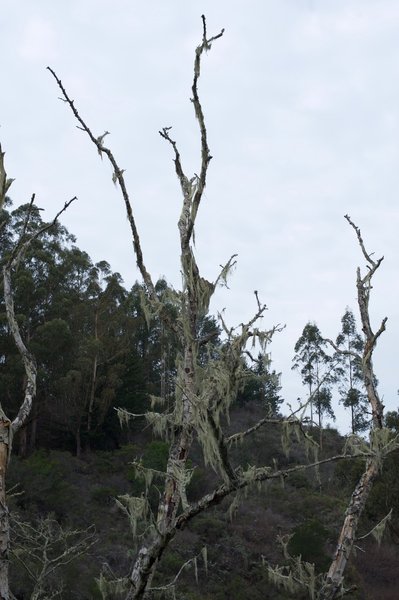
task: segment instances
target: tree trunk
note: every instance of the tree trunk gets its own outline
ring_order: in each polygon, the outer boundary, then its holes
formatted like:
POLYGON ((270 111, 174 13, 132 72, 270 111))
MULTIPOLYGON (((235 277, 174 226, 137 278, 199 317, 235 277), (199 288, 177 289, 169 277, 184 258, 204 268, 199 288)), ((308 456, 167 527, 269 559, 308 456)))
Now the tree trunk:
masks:
POLYGON ((333 600, 338 597, 342 586, 345 569, 354 543, 359 522, 361 516, 374 481, 378 475, 379 471, 378 465, 376 459, 370 459, 366 465, 366 469, 352 494, 351 500, 347 509, 345 519, 341 530, 335 555, 328 572, 326 585, 321 593, 320 600, 333 600))
POLYGON ((147 545, 142 546, 134 563, 130 577, 132 587, 128 596, 129 600, 144 598, 158 561, 164 549, 176 531, 175 523, 182 496, 182 488, 179 484, 179 474, 183 480, 188 455, 192 442, 191 424, 192 418, 192 407, 190 399, 194 397, 195 375, 194 353, 191 343, 185 348, 183 371, 184 369, 184 392, 182 396, 182 410, 181 423, 175 430, 175 439, 170 449, 167 467, 167 476, 164 491, 159 503, 157 517, 157 532, 155 538, 147 545))
POLYGON ((10 543, 8 510, 6 502, 6 476, 10 444, 10 430, 11 422, 3 416, 0 420, 0 600, 9 600, 9 584, 8 580, 9 562, 9 545, 10 543))
MULTIPOLYGON (((352 495, 339 537, 335 555, 328 571, 326 584, 321 591, 320 600, 333 600, 339 596, 341 591, 344 572, 356 539, 356 535, 360 519, 374 482, 381 467, 380 460, 378 456, 367 459, 365 470, 352 495)), ((346 214, 346 219, 356 232, 360 246, 368 264, 368 270, 365 276, 361 277, 360 268, 357 269, 357 295, 362 324, 362 328, 365 338, 362 360, 362 371, 364 384, 367 392, 368 401, 372 411, 372 430, 382 429, 384 425, 383 405, 379 397, 376 387, 372 360, 372 356, 378 339, 385 329, 387 318, 384 318, 376 334, 371 327, 369 311, 369 299, 372 277, 382 262, 383 258, 375 262, 366 251, 360 231, 346 214)), ((370 435, 370 449, 373 450, 372 438, 370 435)))

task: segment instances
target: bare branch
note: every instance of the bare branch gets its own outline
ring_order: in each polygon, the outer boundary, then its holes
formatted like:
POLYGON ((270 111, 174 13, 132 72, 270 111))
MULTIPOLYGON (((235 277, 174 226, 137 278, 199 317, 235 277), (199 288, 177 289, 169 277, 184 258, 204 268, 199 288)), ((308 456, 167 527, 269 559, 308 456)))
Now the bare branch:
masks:
POLYGON ((157 587, 150 587, 147 592, 161 592, 166 591, 169 589, 174 588, 180 577, 183 571, 199 558, 201 556, 203 556, 203 551, 202 551, 194 557, 189 559, 181 566, 173 580, 163 586, 157 587))
POLYGON ((33 193, 29 206, 21 235, 10 256, 6 266, 9 269, 17 267, 26 250, 33 241, 38 238, 56 224, 59 218, 77 198, 76 196, 65 202, 63 207, 56 215, 53 220, 37 230, 26 239, 24 239, 28 223, 27 220, 30 216, 35 196, 33 193))
POLYGON ((4 158, 5 154, 2 150, 1 143, 0 146, 0 212, 3 208, 7 192, 12 183, 15 180, 7 178, 7 174, 5 170, 4 163, 4 158))
POLYGON ((157 300, 155 288, 150 275, 145 266, 141 246, 140 239, 133 213, 130 198, 127 189, 124 177, 124 172, 119 166, 110 149, 104 146, 103 142, 105 136, 109 134, 108 130, 102 135, 98 137, 94 136, 91 130, 80 115, 74 104, 74 102, 69 96, 61 81, 52 68, 48 67, 47 68, 54 78, 62 93, 63 98, 68 104, 80 126, 80 129, 86 132, 92 142, 96 147, 100 155, 105 154, 112 166, 114 182, 117 181, 121 190, 133 238, 133 244, 138 267, 152 300, 157 300))
POLYGON ((354 222, 351 219, 349 215, 345 215, 344 219, 345 218, 355 231, 363 254, 366 260, 374 269, 378 268, 384 257, 381 258, 375 261, 371 258, 372 255, 367 252, 362 238, 360 228, 356 226, 354 222))
POLYGON ((375 384, 375 378, 372 360, 372 355, 378 339, 385 329, 387 317, 383 319, 378 331, 374 334, 370 323, 369 306, 369 299, 371 287, 371 280, 375 272, 381 264, 383 257, 374 262, 370 254, 366 251, 360 230, 352 221, 347 214, 345 218, 355 231, 363 254, 367 262, 371 265, 367 274, 362 278, 359 267, 357 270, 357 290, 358 302, 361 318, 363 332, 365 336, 365 341, 362 360, 362 367, 364 383, 366 388, 369 403, 372 409, 373 419, 373 425, 378 428, 383 428, 383 406, 378 394, 375 384))
POLYGON ((283 420, 274 418, 264 417, 266 418, 261 419, 254 425, 247 429, 247 430, 230 435, 226 440, 226 444, 231 445, 236 442, 241 440, 246 437, 250 435, 266 424, 272 424, 281 425, 283 422, 283 420))
POLYGON ((199 124, 201 140, 201 166, 199 176, 195 176, 189 180, 182 168, 179 152, 176 143, 169 135, 170 127, 163 128, 159 134, 172 145, 175 156, 175 164, 176 172, 180 182, 184 198, 183 208, 179 221, 179 229, 181 233, 181 237, 182 247, 187 247, 193 234, 194 226, 198 210, 206 184, 206 179, 208 167, 211 157, 208 144, 206 127, 204 115, 198 91, 198 82, 200 75, 202 54, 206 51, 210 50, 212 42, 223 36, 224 29, 218 34, 208 39, 207 37, 206 20, 204 15, 202 15, 203 29, 203 34, 202 43, 196 48, 194 66, 194 74, 192 86, 192 96, 191 100, 193 104, 196 118, 199 124))
POLYGON ((339 354, 345 356, 351 356, 357 360, 361 361, 361 356, 355 352, 354 351, 344 350, 338 347, 331 339, 327 338, 323 338, 324 341, 331 345, 332 348, 339 354))
POLYGON ((211 506, 219 503, 226 497, 237 490, 246 488, 247 486, 255 483, 267 481, 275 479, 285 479, 294 473, 310 469, 333 462, 350 459, 351 455, 340 454, 331 457, 306 464, 302 464, 274 471, 266 468, 261 468, 255 469, 253 476, 250 478, 246 478, 242 474, 238 482, 233 482, 223 484, 211 492, 189 507, 178 516, 176 520, 176 529, 181 529, 195 516, 204 510, 211 506))
POLYGON ((204 51, 208 51, 211 47, 211 43, 223 36, 224 30, 223 28, 219 34, 207 39, 206 19, 202 14, 203 30, 203 37, 202 44, 196 50, 194 66, 194 75, 192 87, 192 101, 194 105, 195 114, 198 120, 201 136, 201 168, 196 191, 193 199, 192 216, 187 232, 187 244, 191 236, 193 230, 195 219, 199 206, 206 184, 206 178, 208 166, 211 159, 207 138, 207 133, 203 111, 198 92, 198 81, 200 76, 201 58, 204 51))
POLYGON ((190 183, 182 168, 180 154, 177 147, 177 143, 170 137, 169 132, 171 129, 171 127, 164 127, 159 133, 163 139, 167 141, 171 144, 174 151, 175 157, 174 161, 176 173, 179 179, 184 197, 191 191, 190 183))

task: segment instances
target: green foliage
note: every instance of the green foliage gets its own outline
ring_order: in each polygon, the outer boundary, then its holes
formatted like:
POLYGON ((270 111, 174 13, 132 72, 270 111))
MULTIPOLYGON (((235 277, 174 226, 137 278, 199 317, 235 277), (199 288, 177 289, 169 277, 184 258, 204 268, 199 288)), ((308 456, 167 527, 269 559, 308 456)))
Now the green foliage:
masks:
POLYGON ((308 490, 312 488, 312 486, 308 478, 304 473, 298 472, 291 474, 289 480, 290 485, 298 489, 304 489, 308 490))
POLYGON ((169 551, 164 554, 162 558, 161 566, 161 570, 168 573, 177 573, 181 567, 183 563, 182 556, 177 552, 169 551))
POLYGON ((191 528, 196 533, 201 536, 201 538, 211 544, 213 544, 221 540, 221 539, 225 533, 226 527, 226 521, 219 513, 205 513, 198 516, 193 523, 191 528))
POLYGON ((165 442, 157 440, 154 440, 148 444, 143 455, 142 463, 144 467, 152 469, 163 472, 165 472, 169 453, 169 444, 165 442))
POLYGON ((327 414, 330 418, 335 418, 332 408, 331 401, 332 397, 330 387, 335 379, 334 365, 332 357, 326 353, 325 348, 328 344, 322 336, 316 323, 309 322, 304 328, 300 337, 297 341, 294 348, 295 352, 292 369, 299 370, 302 377, 302 383, 308 387, 310 410, 310 418, 313 423, 313 409, 318 416, 318 424, 321 431, 323 415, 327 414))
POLYGON ((110 486, 96 486, 92 491, 91 495, 91 499, 95 502, 99 504, 104 505, 104 504, 109 505, 113 503, 115 497, 118 495, 119 491, 117 488, 110 486))
POLYGON ((329 532, 318 519, 312 519, 299 525, 293 529, 293 533, 288 544, 288 551, 291 556, 301 556, 304 561, 314 564, 318 572, 321 572, 328 568, 330 560, 329 556, 325 553, 325 546, 328 538, 329 532))
POLYGON ((337 352, 334 357, 338 364, 337 372, 339 376, 339 390, 342 404, 351 411, 351 423, 352 433, 357 433, 365 430, 368 426, 369 419, 366 413, 367 405, 367 399, 364 388, 362 369, 362 355, 364 346, 364 342, 362 338, 358 333, 356 327, 356 321, 352 311, 347 307, 341 320, 342 326, 341 331, 337 338, 336 343, 339 348, 342 352, 337 352))
POLYGON ((246 365, 246 369, 245 376, 242 388, 238 391, 237 400, 238 404, 242 406, 249 402, 256 402, 262 405, 270 415, 277 415, 279 411, 279 407, 284 400, 279 393, 281 389, 280 381, 280 377, 275 370, 270 370, 270 360, 265 360, 260 353, 257 359, 252 367, 246 365))
MULTIPOLYGON (((204 544, 208 545, 209 559, 209 576, 204 576, 203 567, 199 563, 199 588, 196 587, 193 568, 183 575, 176 591, 176 598, 235 598, 234 589, 238 590, 238 598, 250 589, 252 598, 270 597, 274 600, 287 600, 292 597, 285 590, 272 588, 260 566, 260 556, 264 554, 273 565, 281 559, 275 547, 277 531, 290 531, 292 521, 302 515, 305 526, 315 520, 314 515, 320 515, 320 526, 335 533, 326 537, 334 542, 339 521, 346 504, 345 496, 354 487, 345 478, 332 482, 328 493, 322 494, 314 489, 311 478, 308 483, 298 473, 288 479, 284 491, 278 483, 260 491, 251 490, 243 501, 235 519, 230 523, 226 518, 227 503, 196 517, 177 540, 169 561, 167 551, 162 560, 162 576, 164 582, 171 581, 182 564, 197 553, 204 544)), ((128 569, 126 554, 131 546, 131 540, 124 516, 119 511, 115 512, 113 497, 131 492, 132 487, 126 477, 126 464, 135 456, 146 457, 148 467, 162 466, 163 446, 153 445, 153 440, 144 437, 139 443, 127 445, 116 451, 92 453, 80 461, 66 453, 40 453, 25 461, 14 457, 11 471, 21 482, 24 495, 15 497, 13 504, 18 503, 21 510, 39 510, 30 499, 32 493, 38 493, 46 481, 53 482, 57 491, 51 499, 58 514, 69 522, 79 523, 79 511, 85 520, 94 519, 102 542, 84 559, 62 571, 61 575, 66 585, 65 600, 74 593, 77 598, 100 598, 93 582, 99 575, 101 565, 106 559, 116 577, 122 576, 128 569), (77 582, 82 592, 76 592, 77 582)), ((368 531, 387 513, 386 504, 398 498, 399 494, 393 484, 396 478, 397 458, 394 453, 388 457, 389 477, 383 487, 377 482, 375 496, 371 496, 366 511, 367 522, 362 525, 362 532, 368 531)), ((312 534, 316 534, 316 546, 326 540, 325 533, 317 524, 304 533, 299 526, 299 540, 303 545, 297 550, 311 560, 314 549, 312 534)), ((248 440, 246 454, 249 462, 253 462, 260 446, 266 446, 274 440, 270 433, 260 432, 255 443, 248 440)), ((352 462, 337 463, 336 471, 348 472, 352 462)), ((337 447, 342 447, 342 438, 336 437, 334 442, 337 447)), ((388 525, 389 531, 396 524, 394 508, 393 520, 388 525)), ((29 584, 25 581, 24 593, 29 597, 29 584)), ((21 571, 12 575, 22 582, 21 571)), ((363 467, 362 461, 358 459, 360 473, 363 467)), ((242 419, 242 409, 236 413, 242 419)), ((233 411, 233 426, 237 417, 233 411)), ((296 598, 301 598, 302 592, 297 592, 296 598)), ((358 585, 362 585, 361 578, 357 577, 358 585)), ((388 543, 389 538, 385 537, 383 544, 388 543)), ((14 483, 14 475, 9 485, 14 483)))
POLYGON ((395 433, 399 433, 399 410, 394 410, 396 411, 390 411, 386 413, 385 418, 385 425, 395 433))
POLYGON ((58 460, 59 456, 55 453, 48 453, 43 450, 39 450, 33 454, 23 462, 12 459, 12 464, 10 484, 17 483, 21 486, 23 493, 17 497, 17 502, 18 506, 25 508, 29 506, 31 511, 33 507, 41 514, 52 512, 61 517, 65 514, 68 509, 68 504, 71 500, 73 492, 66 484, 66 478, 69 470, 63 461, 58 460))

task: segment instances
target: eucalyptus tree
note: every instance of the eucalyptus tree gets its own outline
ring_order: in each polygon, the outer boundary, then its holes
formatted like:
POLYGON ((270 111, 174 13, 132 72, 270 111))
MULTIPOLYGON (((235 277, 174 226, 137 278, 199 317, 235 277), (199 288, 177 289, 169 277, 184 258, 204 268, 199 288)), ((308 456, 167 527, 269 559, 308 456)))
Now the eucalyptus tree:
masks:
POLYGON ((302 383, 307 386, 310 409, 310 422, 312 427, 313 421, 313 411, 314 409, 318 417, 318 424, 321 434, 323 415, 327 413, 330 417, 335 418, 331 403, 332 397, 330 388, 335 376, 334 373, 334 362, 332 358, 325 350, 327 343, 322 336, 316 323, 309 322, 305 326, 300 337, 297 341, 294 348, 296 354, 293 359, 293 369, 299 370, 302 377, 302 383))
POLYGON ((271 361, 269 357, 259 354, 256 359, 249 352, 251 363, 247 365, 247 377, 244 384, 237 397, 237 402, 242 406, 251 401, 263 405, 271 415, 278 415, 283 398, 280 394, 281 389, 280 378, 280 374, 276 370, 271 368, 271 361))
POLYGON ((339 363, 339 388, 342 404, 351 411, 351 429, 353 434, 360 432, 367 428, 369 420, 367 413, 368 404, 364 388, 362 373, 362 366, 358 355, 363 351, 364 345, 364 341, 359 333, 357 332, 355 316, 351 310, 347 308, 341 320, 342 328, 336 340, 337 347, 341 350, 345 350, 346 354, 337 351, 336 356, 339 363), (357 353, 357 356, 352 353, 357 353))

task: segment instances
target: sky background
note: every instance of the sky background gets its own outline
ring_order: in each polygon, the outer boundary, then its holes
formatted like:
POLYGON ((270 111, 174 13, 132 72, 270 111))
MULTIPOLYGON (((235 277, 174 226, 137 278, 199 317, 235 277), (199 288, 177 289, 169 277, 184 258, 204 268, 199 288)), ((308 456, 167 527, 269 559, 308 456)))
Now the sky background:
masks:
MULTIPOLYGON (((55 69, 95 136, 110 130, 107 140, 126 176, 142 241, 145 261, 154 278, 164 276, 173 286, 180 286, 177 223, 181 200, 169 145, 157 133, 163 126, 173 126, 172 136, 177 140, 187 174, 199 173, 200 145, 190 97, 194 51, 202 37, 201 13, 205 14, 210 35, 226 30, 203 61, 200 89, 212 157, 206 191, 196 227, 196 250, 203 277, 214 281, 220 266, 235 252, 239 259, 228 290, 219 289, 212 305, 213 312, 226 307, 225 318, 231 326, 249 319, 256 309, 255 288, 269 309, 263 321, 266 329, 278 323, 287 325, 270 346, 274 369, 282 372, 283 396, 291 403, 306 394, 298 374, 291 372, 292 350, 306 323, 315 320, 324 336, 336 339, 346 305, 356 311, 356 267, 365 265, 353 231, 343 218, 347 212, 361 229, 368 250, 386 258, 375 277, 370 309, 375 330, 387 315, 387 328, 375 353, 375 368, 386 409, 398 408, 399 268, 399 2, 395 0, 274 0, 230 1, 136 0, 70 0, 61 3, 50 0, 2 0, 0 48, 1 63, 0 138, 6 157, 8 176, 16 178, 10 193, 16 205, 27 202, 34 191, 44 218, 50 219, 69 197, 79 196, 62 220, 95 262, 105 259, 121 274, 127 287, 139 278, 122 200, 111 179, 111 169, 76 125, 46 67, 55 69)), ((340 431, 347 431, 349 415, 335 405, 340 431)))

